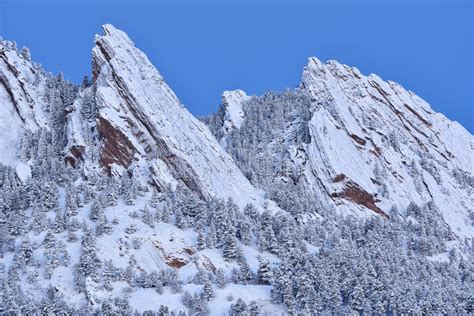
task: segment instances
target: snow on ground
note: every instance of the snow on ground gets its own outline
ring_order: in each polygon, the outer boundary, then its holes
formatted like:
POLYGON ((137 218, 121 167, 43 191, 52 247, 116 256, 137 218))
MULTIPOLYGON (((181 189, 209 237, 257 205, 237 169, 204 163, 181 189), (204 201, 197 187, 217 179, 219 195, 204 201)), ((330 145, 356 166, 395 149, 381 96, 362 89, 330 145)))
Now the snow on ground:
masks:
MULTIPOLYGON (((187 312, 188 309, 183 305, 181 297, 182 297, 182 293, 172 293, 167 290, 162 294, 157 293, 155 289, 140 289, 130 294, 129 301, 132 307, 134 305, 139 312, 143 312, 149 310, 153 310, 155 311, 159 309, 160 305, 166 305, 170 310, 187 312)), ((191 289, 191 286, 187 286, 187 288, 191 289)), ((198 286, 194 286, 197 288, 198 286)))
POLYGON ((250 285, 230 284, 218 291, 215 299, 210 305, 210 309, 211 315, 227 315, 231 305, 237 301, 240 298, 248 304, 252 301, 255 301, 263 306, 262 310, 262 314, 277 315, 285 314, 286 308, 280 305, 270 305, 270 298, 271 286, 259 285, 250 285))
POLYGON ((427 259, 432 261, 439 262, 449 263, 449 254, 446 252, 445 252, 431 256, 428 256, 427 259))
MULTIPOLYGON (((274 305, 270 304, 270 296, 271 286, 259 285, 251 285, 229 284, 225 288, 217 290, 215 288, 216 297, 208 303, 209 309, 211 315, 227 315, 230 308, 239 298, 243 300, 248 304, 253 300, 262 306, 262 313, 268 315, 280 315, 285 313, 286 309, 283 305, 274 305)), ((157 293, 154 289, 141 289, 130 294, 130 304, 137 307, 138 312, 143 312, 147 310, 157 310, 161 304, 168 306, 170 310, 187 312, 187 308, 182 304, 182 293, 173 293, 167 290, 162 294, 157 293)), ((203 287, 200 285, 188 284, 183 287, 183 291, 187 291, 191 294, 201 291, 203 287)))
POLYGON ((20 180, 24 183, 26 183, 31 176, 31 170, 30 166, 24 163, 20 162, 18 162, 16 166, 16 172, 20 180))

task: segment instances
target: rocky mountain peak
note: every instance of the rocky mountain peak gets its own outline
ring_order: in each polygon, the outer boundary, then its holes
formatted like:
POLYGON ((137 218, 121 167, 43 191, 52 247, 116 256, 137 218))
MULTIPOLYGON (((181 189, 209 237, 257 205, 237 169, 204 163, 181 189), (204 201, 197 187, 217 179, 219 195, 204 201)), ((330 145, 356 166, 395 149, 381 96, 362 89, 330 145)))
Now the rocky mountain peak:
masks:
POLYGON ((474 156, 472 148, 473 136, 457 123, 450 121, 441 114, 434 112, 424 100, 395 82, 383 80, 376 75, 363 76, 357 69, 332 61, 323 63, 311 57, 302 77, 302 88, 309 92, 316 106, 310 124, 312 142, 308 148, 315 161, 311 165, 310 177, 323 178, 324 187, 334 202, 344 208, 348 202, 358 204, 378 212, 382 210, 387 213, 393 205, 403 208, 412 200, 420 204, 433 200, 438 207, 449 213, 445 215, 446 221, 460 234, 471 233, 469 215, 472 211, 473 200, 471 194, 452 175, 457 173, 468 174, 472 177, 472 163, 467 156, 474 156))
MULTIPOLYGON (((111 174, 119 175, 126 169, 148 180, 159 189, 182 182, 189 188, 202 197, 215 196, 226 198, 231 196, 242 203, 263 201, 259 192, 253 188, 234 163, 230 157, 219 145, 206 126, 190 114, 184 107, 143 52, 136 48, 126 34, 110 25, 104 25, 104 36, 96 37, 93 53, 95 99, 98 111, 98 129, 102 142, 100 157, 100 163, 111 174), (242 200, 242 189, 246 194, 242 200)), ((230 93, 230 101, 235 100, 230 93)))

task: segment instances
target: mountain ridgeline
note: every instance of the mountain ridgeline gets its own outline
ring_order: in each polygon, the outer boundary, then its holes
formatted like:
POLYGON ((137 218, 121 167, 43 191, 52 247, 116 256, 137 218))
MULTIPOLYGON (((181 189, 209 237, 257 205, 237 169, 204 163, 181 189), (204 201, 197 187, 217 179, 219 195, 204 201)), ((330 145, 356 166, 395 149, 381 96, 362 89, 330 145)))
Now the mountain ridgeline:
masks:
POLYGON ((467 315, 474 312, 474 240, 474 211, 473 136, 462 126, 433 111, 421 98, 397 84, 333 61, 323 62, 310 57, 298 88, 249 97, 243 90, 225 91, 216 113, 199 120, 188 112, 154 66, 124 33, 107 23, 103 35, 96 35, 92 52, 93 73, 78 86, 43 70, 26 48, 19 50, 13 41, 0 40, 0 222, 0 314, 76 314, 217 315, 448 314, 467 315))

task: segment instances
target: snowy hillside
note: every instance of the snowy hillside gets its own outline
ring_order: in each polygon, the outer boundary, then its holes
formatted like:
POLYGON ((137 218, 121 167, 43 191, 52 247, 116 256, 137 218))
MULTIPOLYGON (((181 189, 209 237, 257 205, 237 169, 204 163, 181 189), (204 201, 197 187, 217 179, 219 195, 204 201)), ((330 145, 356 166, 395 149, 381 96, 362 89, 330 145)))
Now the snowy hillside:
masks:
POLYGON ((125 33, 107 24, 92 50, 92 79, 85 77, 81 85, 73 85, 60 75, 52 76, 31 60, 28 49, 18 50, 13 42, 0 41, 0 176, 0 314, 145 315, 188 315, 441 314, 466 315, 473 312, 473 213, 472 136, 464 128, 432 110, 423 100, 397 85, 334 62, 322 63, 311 57, 299 89, 250 97, 240 90, 224 92, 218 112, 200 122, 188 112, 154 66, 125 33))

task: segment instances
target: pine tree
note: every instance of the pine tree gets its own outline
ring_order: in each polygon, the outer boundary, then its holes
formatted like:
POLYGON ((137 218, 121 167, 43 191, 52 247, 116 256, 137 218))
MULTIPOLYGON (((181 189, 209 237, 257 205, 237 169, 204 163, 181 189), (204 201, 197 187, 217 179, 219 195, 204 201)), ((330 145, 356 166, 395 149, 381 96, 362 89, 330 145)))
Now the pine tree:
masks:
POLYGON ((30 243, 28 236, 26 236, 22 241, 20 246, 20 250, 21 258, 25 265, 32 265, 33 261, 33 250, 30 243))
POLYGON ((225 275, 223 270, 219 268, 216 272, 216 283, 219 288, 223 288, 225 287, 227 283, 225 275))
POLYGON ((206 315, 209 313, 207 304, 207 300, 205 299, 203 295, 199 295, 198 293, 195 293, 192 298, 192 304, 190 310, 192 315, 206 315))
POLYGON ((97 255, 96 250, 94 237, 87 228, 84 233, 81 245, 82 245, 80 253, 79 264, 79 269, 81 273, 85 276, 94 275, 100 270, 101 262, 97 255))
POLYGON ((97 222, 96 229, 96 235, 99 236, 100 236, 104 233, 108 234, 110 235, 112 233, 113 229, 107 218, 104 213, 101 213, 99 218, 97 222))
POLYGON ((6 245, 8 241, 8 236, 6 224, 6 219, 1 207, 2 201, 2 197, 0 193, 0 258, 3 258, 6 245))
POLYGON ((79 220, 75 216, 71 218, 70 217, 69 223, 67 225, 68 229, 70 232, 74 232, 79 230, 80 226, 79 220))
POLYGON ((144 223, 151 227, 152 229, 154 226, 154 220, 153 216, 148 208, 147 204, 146 206, 145 204, 143 211, 142 219, 144 223))
POLYGON ((262 260, 263 259, 259 260, 259 267, 257 272, 257 276, 258 284, 268 285, 271 284, 272 278, 273 276, 269 261, 264 259, 262 260))
POLYGON ((160 306, 158 311, 158 315, 161 316, 169 316, 170 314, 169 308, 167 306, 161 305, 160 306))
POLYGON ((66 226, 64 217, 62 213, 59 209, 56 209, 55 214, 56 212, 53 227, 53 231, 56 233, 60 233, 64 231, 66 226))
POLYGON ((237 258, 239 252, 236 239, 231 233, 227 233, 223 249, 224 259, 229 260, 237 258))
POLYGON ((216 245, 216 232, 215 227, 213 223, 212 222, 209 228, 209 231, 206 238, 206 246, 211 249, 215 247, 216 245))
POLYGON ((104 211, 103 213, 103 208, 102 204, 98 201, 94 201, 91 207, 89 215, 89 218, 94 221, 98 221, 101 217, 105 216, 104 211))
POLYGON ((206 241, 203 234, 200 232, 197 237, 196 244, 197 242, 197 248, 198 250, 202 250, 206 248, 206 241))
POLYGON ((186 228, 188 223, 186 219, 186 217, 179 208, 175 210, 175 224, 178 228, 182 229, 186 228))
POLYGON ((171 210, 171 206, 169 202, 167 201, 165 201, 162 212, 162 219, 161 217, 162 222, 167 223, 171 223, 171 217, 172 213, 171 210))
POLYGON ((364 307, 365 303, 365 296, 362 287, 358 286, 355 286, 350 296, 350 305, 352 309, 358 312, 363 312, 364 307))
POLYGON ((133 177, 134 176, 129 176, 129 172, 125 170, 122 176, 122 190, 124 197, 125 203, 128 205, 133 205, 137 197, 138 193, 138 185, 136 181, 133 177))
POLYGON ((251 226, 250 222, 243 220, 240 224, 240 226, 238 232, 239 238, 242 242, 242 243, 246 245, 250 245, 252 239, 251 226))
POLYGON ((215 295, 214 291, 210 282, 208 280, 204 285, 203 292, 204 298, 208 301, 210 301, 214 299, 215 295))
POLYGON ((119 185, 115 179, 115 178, 110 177, 112 178, 107 178, 106 183, 106 185, 102 194, 101 193, 101 197, 103 197, 102 205, 105 206, 115 206, 117 205, 118 195, 119 188, 118 187, 119 185))
POLYGON ((243 256, 242 256, 240 257, 239 258, 239 269, 237 279, 238 277, 238 283, 243 284, 253 284, 255 279, 254 275, 243 256))
POLYGON ((279 252, 278 251, 278 245, 276 236, 273 227, 273 223, 271 213, 267 210, 262 213, 260 220, 260 228, 258 232, 258 240, 259 246, 262 251, 267 251, 275 253, 279 252))
POLYGON ((77 241, 78 239, 77 234, 72 231, 68 231, 68 236, 67 241, 71 243, 73 243, 77 241))
POLYGON ((123 315, 130 315, 132 314, 132 310, 129 303, 126 299, 120 298, 116 298, 113 300, 113 304, 116 310, 116 314, 123 315))
POLYGON ((53 210, 57 208, 59 204, 59 195, 57 187, 54 183, 50 182, 46 182, 44 185, 42 195, 41 194, 42 205, 45 211, 53 210))
POLYGON ((56 243, 56 239, 52 232, 49 230, 45 236, 44 240, 43 241, 43 245, 45 249, 50 249, 55 247, 56 243))
POLYGON ((150 203, 151 207, 155 210, 158 209, 159 205, 164 199, 163 195, 160 193, 154 188, 153 190, 152 197, 150 203))
POLYGON ((184 306, 190 309, 192 308, 192 304, 193 304, 192 300, 193 298, 189 291, 185 290, 181 298, 181 302, 182 302, 184 306))
POLYGON ((19 155, 21 160, 26 162, 30 159, 32 155, 31 151, 32 143, 32 134, 30 130, 26 129, 25 129, 23 133, 20 145, 20 153, 19 155))
POLYGON ((244 208, 244 214, 250 221, 253 225, 253 226, 257 226, 257 222, 258 224, 260 220, 260 217, 257 210, 253 204, 247 204, 244 208))
POLYGON ((246 303, 240 298, 239 298, 236 303, 232 304, 229 313, 229 315, 234 316, 244 316, 248 315, 248 308, 246 303))
POLYGON ((311 280, 310 279, 307 274, 303 274, 298 277, 297 283, 298 285, 296 295, 296 300, 299 306, 300 311, 301 310, 310 310, 310 304, 312 304, 314 300, 314 287, 311 280))
POLYGON ((44 251, 43 254, 46 260, 45 259, 44 275, 46 279, 50 279, 55 268, 59 266, 60 264, 58 253, 55 248, 49 248, 44 251))
POLYGON ((251 301, 249 304, 248 308, 249 312, 249 316, 258 316, 260 313, 260 308, 256 301, 251 301))
POLYGON ((79 200, 76 192, 73 187, 69 187, 69 185, 66 189, 66 211, 65 211, 68 216, 75 216, 78 214, 77 210, 79 205, 78 204, 78 200, 79 200))
POLYGON ((154 221, 158 222, 158 223, 162 221, 162 219, 163 215, 161 210, 159 209, 155 209, 155 211, 153 213, 153 217, 154 221))

